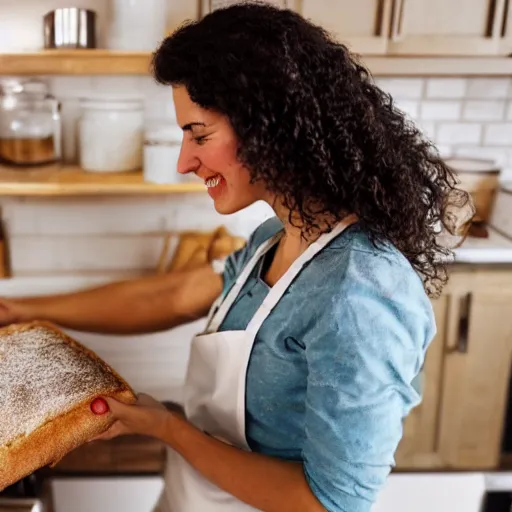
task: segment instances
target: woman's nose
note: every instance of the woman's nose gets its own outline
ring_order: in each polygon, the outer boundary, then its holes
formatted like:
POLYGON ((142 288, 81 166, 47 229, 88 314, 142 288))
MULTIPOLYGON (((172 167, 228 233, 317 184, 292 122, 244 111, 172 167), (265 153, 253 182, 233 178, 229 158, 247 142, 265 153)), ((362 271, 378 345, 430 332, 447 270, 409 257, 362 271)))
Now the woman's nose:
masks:
POLYGON ((178 160, 177 169, 178 173, 183 174, 187 174, 195 171, 200 167, 200 162, 198 158, 192 154, 185 141, 182 144, 178 160))

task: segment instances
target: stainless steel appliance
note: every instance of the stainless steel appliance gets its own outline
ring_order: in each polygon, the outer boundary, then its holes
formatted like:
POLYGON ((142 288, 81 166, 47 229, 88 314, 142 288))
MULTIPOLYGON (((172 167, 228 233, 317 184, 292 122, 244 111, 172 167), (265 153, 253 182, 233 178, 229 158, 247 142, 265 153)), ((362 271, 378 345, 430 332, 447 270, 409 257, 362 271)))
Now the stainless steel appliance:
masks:
POLYGON ((96 13, 91 10, 74 7, 59 8, 49 12, 43 17, 44 39, 44 47, 50 49, 79 49, 96 48, 97 42, 96 17, 96 13))

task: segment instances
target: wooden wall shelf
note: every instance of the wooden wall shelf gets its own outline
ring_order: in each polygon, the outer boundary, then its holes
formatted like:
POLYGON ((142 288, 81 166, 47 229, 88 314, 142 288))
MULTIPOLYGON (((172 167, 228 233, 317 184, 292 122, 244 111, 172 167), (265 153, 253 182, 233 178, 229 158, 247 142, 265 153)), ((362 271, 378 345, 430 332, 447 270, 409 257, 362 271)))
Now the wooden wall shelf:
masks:
POLYGON ((151 54, 147 52, 119 52, 104 50, 44 50, 36 53, 22 53, 0 54, 0 75, 139 75, 148 74, 150 69, 151 54))
POLYGON ((141 171, 125 173, 96 173, 86 172, 75 166, 66 166, 62 167, 52 166, 41 168, 24 168, 14 169, 0 165, 0 196, 57 196, 90 195, 168 194, 183 193, 199 193, 205 191, 205 186, 199 182, 193 182, 161 185, 144 181, 141 171))
MULTIPOLYGON (((150 70, 151 54, 147 52, 118 52, 99 50, 49 50, 33 53, 0 54, 0 75, 147 75, 150 70)), ((512 58, 500 57, 411 57, 377 56, 364 55, 362 60, 374 76, 506 76, 512 75, 512 58)))

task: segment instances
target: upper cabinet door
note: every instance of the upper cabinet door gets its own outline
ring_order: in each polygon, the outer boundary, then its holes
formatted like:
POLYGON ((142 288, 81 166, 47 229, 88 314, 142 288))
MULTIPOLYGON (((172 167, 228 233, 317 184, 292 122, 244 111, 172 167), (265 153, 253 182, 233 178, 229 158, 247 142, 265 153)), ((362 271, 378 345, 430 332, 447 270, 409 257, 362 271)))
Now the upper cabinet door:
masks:
POLYGON ((344 43, 354 52, 360 54, 385 54, 387 50, 389 32, 391 20, 392 0, 302 0, 302 4, 300 9, 303 16, 315 23, 322 26, 334 35, 339 41, 344 43))
POLYGON ((503 51, 502 36, 507 0, 393 0, 393 17, 389 53, 403 55, 433 55, 454 56, 497 55, 503 51))

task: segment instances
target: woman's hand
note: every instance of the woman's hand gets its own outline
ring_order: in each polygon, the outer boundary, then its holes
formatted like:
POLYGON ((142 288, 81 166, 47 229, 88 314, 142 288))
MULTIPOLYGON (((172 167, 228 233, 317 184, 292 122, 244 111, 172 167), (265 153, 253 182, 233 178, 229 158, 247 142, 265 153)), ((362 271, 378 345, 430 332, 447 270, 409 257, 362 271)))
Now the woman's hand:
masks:
MULTIPOLYGON (((114 423, 107 431, 91 440, 105 440, 112 439, 119 436, 132 434, 145 435, 158 438, 163 437, 169 412, 164 405, 146 394, 139 394, 137 403, 131 405, 127 405, 108 397, 101 397, 107 403, 108 408, 115 419, 114 423)), ((101 413, 101 408, 96 410, 101 413)))
POLYGON ((0 298, 0 326, 6 326, 15 323, 31 320, 37 316, 36 312, 32 312, 29 306, 20 301, 0 298))

